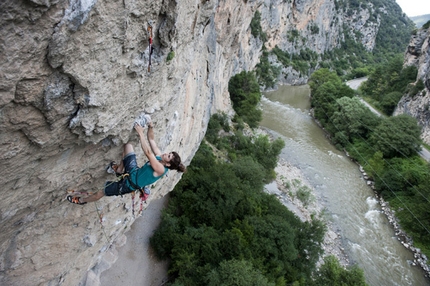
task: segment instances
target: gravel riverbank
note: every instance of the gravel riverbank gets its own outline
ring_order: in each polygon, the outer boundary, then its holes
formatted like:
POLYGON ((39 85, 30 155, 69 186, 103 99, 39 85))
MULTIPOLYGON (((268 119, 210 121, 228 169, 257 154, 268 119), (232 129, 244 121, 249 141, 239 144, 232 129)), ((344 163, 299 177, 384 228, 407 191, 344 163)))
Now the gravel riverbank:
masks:
POLYGON ((275 170, 277 176, 275 181, 265 186, 265 192, 276 195, 282 204, 286 206, 291 211, 297 215, 302 221, 310 221, 312 216, 324 220, 327 226, 327 231, 324 238, 323 246, 324 252, 323 256, 320 260, 321 263, 324 256, 332 255, 337 257, 341 265, 346 266, 350 264, 349 260, 342 246, 342 242, 341 237, 335 226, 324 215, 324 208, 321 201, 316 197, 313 188, 305 178, 300 170, 284 160, 280 159, 275 170), (308 198, 300 200, 298 196, 308 198))

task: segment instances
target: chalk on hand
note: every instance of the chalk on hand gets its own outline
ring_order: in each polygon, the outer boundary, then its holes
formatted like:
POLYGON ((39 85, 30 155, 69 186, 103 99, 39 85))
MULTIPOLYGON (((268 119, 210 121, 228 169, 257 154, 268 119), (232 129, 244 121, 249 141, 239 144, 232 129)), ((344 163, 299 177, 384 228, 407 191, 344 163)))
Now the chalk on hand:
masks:
POLYGON ((143 127, 147 125, 147 124, 151 122, 151 117, 147 114, 144 113, 142 114, 135 120, 134 124, 138 123, 140 125, 143 127))

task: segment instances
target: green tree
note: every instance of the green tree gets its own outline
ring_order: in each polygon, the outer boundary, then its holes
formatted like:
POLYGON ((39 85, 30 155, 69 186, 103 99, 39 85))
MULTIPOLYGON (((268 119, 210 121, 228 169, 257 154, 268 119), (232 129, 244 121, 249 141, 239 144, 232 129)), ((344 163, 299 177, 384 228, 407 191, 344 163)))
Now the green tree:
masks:
POLYGON ((221 262, 219 267, 217 269, 213 269, 207 276, 207 284, 205 285, 212 286, 275 286, 275 283, 270 283, 266 277, 259 271, 253 268, 252 264, 248 261, 232 259, 232 260, 225 261, 221 262))
POLYGON ((383 172, 386 167, 385 161, 383 157, 383 153, 379 151, 374 153, 373 157, 368 160, 368 164, 365 165, 364 168, 369 176, 373 178, 374 180, 378 178, 379 175, 383 173, 383 172))
POLYGON ((343 97, 353 97, 354 91, 350 88, 339 78, 335 72, 331 72, 327 69, 320 69, 311 75, 309 84, 311 88, 311 104, 315 110, 315 117, 325 126, 329 121, 329 119, 336 110, 336 100, 343 97))
POLYGON ((257 108, 258 102, 259 104, 261 98, 261 94, 258 83, 255 76, 253 72, 242 71, 241 73, 237 74, 230 79, 229 83, 228 88, 233 105, 233 108, 239 117, 240 116, 243 120, 243 121, 247 122, 251 128, 255 128, 261 120, 262 116, 262 112, 257 108))
POLYGON ((377 101, 377 107, 380 107, 386 114, 390 116, 403 94, 405 94, 410 83, 416 82, 417 71, 417 67, 411 66, 403 67, 403 55, 397 55, 392 58, 386 63, 378 65, 374 71, 370 75, 367 81, 363 83, 360 89, 364 96, 368 96, 377 101))
POLYGON ((280 73, 281 68, 270 64, 268 56, 269 56, 269 51, 268 53, 266 49, 263 45, 263 52, 261 57, 260 58, 260 62, 256 65, 255 70, 258 81, 260 85, 267 88, 270 87, 274 87, 277 82, 278 77, 280 73))
POLYGON ((331 117, 330 120, 334 127, 330 130, 335 136, 339 142, 344 146, 348 145, 350 141, 355 138, 367 138, 372 130, 378 125, 380 120, 378 116, 373 113, 360 101, 358 97, 348 98, 350 97, 342 97, 336 101, 336 110, 331 117), (338 135, 340 132, 342 136, 338 135))
POLYGON ((403 94, 402 93, 397 91, 394 91, 387 94, 383 95, 380 102, 380 106, 381 106, 384 113, 388 115, 391 115, 397 105, 403 94))
POLYGON ((313 73, 310 78, 308 83, 310 87, 312 92, 318 90, 320 86, 328 82, 332 81, 336 81, 340 80, 336 73, 330 71, 329 69, 325 68, 321 68, 313 73))
POLYGON ((409 156, 416 155, 416 152, 420 150, 421 141, 420 137, 421 133, 421 129, 418 125, 415 119, 407 115, 399 115, 394 117, 390 117, 382 121, 382 122, 374 131, 371 136, 370 140, 377 150, 381 151, 384 155, 385 158, 391 158, 397 156, 409 156))
POLYGON ((337 259, 333 256, 329 256, 324 259, 324 263, 317 272, 315 276, 316 278, 312 285, 319 286, 366 286, 364 275, 363 271, 356 266, 349 267, 348 269, 343 268, 339 263, 337 259))
POLYGON ((257 9, 251 21, 250 26, 251 30, 251 34, 256 38, 260 38, 263 42, 266 42, 267 38, 267 36, 263 31, 260 23, 261 21, 261 14, 257 9))

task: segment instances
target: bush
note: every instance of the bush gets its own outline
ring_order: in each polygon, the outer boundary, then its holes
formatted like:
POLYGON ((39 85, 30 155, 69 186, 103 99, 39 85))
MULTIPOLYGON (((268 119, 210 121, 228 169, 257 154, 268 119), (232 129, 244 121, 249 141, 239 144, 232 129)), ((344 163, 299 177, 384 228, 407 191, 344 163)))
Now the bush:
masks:
POLYGON ((260 38, 263 42, 263 43, 267 41, 267 36, 262 30, 261 23, 260 25, 261 19, 261 15, 259 11, 257 10, 254 15, 251 21, 250 26, 251 30, 251 34, 256 38, 260 38))
POLYGON ((251 128, 255 128, 261 120, 262 116, 262 112, 256 107, 260 101, 261 97, 261 93, 254 73, 250 72, 242 71, 241 73, 237 74, 230 79, 229 83, 228 88, 235 112, 242 118, 244 122, 248 123, 251 128))
POLYGON ((281 70, 280 68, 270 64, 268 58, 269 53, 265 50, 264 50, 261 57, 260 58, 260 62, 257 64, 255 69, 259 84, 267 88, 270 87, 274 87, 276 83, 281 70))
POLYGON ((167 56, 166 61, 169 62, 173 59, 175 55, 174 51, 170 51, 167 56))
POLYGON ((324 263, 317 272, 316 276, 316 282, 310 285, 324 285, 361 286, 366 286, 363 270, 360 269, 355 265, 346 269, 340 265, 340 264, 334 256, 329 256, 324 258, 324 263))
POLYGON ((304 186, 302 186, 297 190, 296 194, 298 199, 302 202, 304 206, 307 206, 311 200, 312 196, 311 191, 308 187, 304 186))
POLYGON ((425 87, 425 86, 422 80, 420 78, 414 86, 412 83, 411 87, 412 86, 409 92, 409 95, 414 96, 421 92, 425 87))

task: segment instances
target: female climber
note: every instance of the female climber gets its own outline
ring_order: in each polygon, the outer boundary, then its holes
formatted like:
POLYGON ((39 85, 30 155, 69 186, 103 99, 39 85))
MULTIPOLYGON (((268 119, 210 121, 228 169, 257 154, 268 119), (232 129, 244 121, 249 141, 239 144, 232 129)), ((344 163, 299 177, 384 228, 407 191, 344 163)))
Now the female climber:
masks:
POLYGON ((150 121, 148 124, 147 136, 148 142, 144 139, 144 127, 136 122, 134 127, 138 134, 143 151, 149 161, 139 168, 137 164, 136 157, 133 147, 130 143, 124 144, 123 159, 119 165, 111 164, 117 175, 123 175, 123 179, 117 182, 106 182, 104 190, 101 190, 87 197, 80 197, 71 195, 67 196, 67 200, 72 203, 80 205, 99 200, 104 196, 116 196, 126 194, 149 185, 155 182, 167 173, 168 169, 176 170, 180 172, 185 172, 185 167, 181 162, 180 156, 175 152, 166 153, 162 154, 157 146, 154 139, 153 125, 150 121), (129 174, 125 176, 122 174, 129 174))

